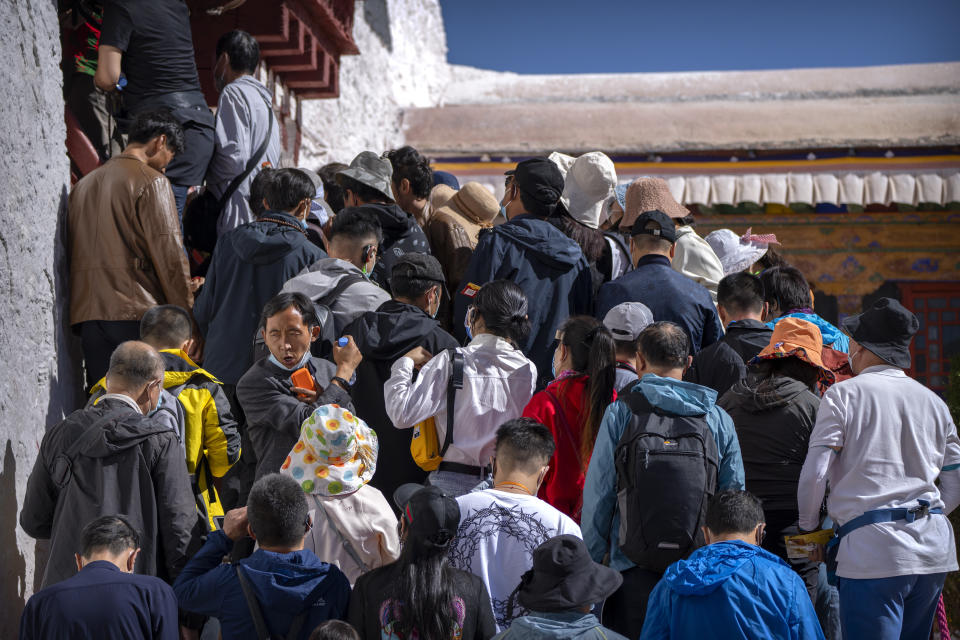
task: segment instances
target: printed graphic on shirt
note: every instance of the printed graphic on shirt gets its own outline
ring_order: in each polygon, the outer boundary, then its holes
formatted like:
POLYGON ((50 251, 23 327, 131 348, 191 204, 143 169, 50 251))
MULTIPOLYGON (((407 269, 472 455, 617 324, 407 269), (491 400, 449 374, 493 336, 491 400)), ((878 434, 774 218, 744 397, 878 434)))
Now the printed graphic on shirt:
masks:
MULTIPOLYGON (((476 557, 478 548, 485 539, 495 536, 499 538, 499 545, 518 547, 526 551, 531 563, 534 550, 557 533, 542 523, 535 513, 525 513, 521 507, 507 508, 496 503, 474 512, 461 521, 456 538, 452 543, 448 558, 453 567, 467 571, 472 571, 472 561, 476 557)), ((492 608, 498 628, 503 629, 509 626, 513 619, 530 613, 515 601, 513 605, 512 615, 508 615, 511 594, 495 594, 493 589, 489 588, 492 608)), ((522 573, 531 567, 510 567, 518 570, 522 573)))
MULTIPOLYGON (((381 629, 381 640, 419 640, 419 634, 416 629, 412 630, 408 638, 402 638, 394 633, 394 627, 398 620, 403 606, 403 602, 393 599, 387 599, 381 605, 378 616, 381 629)), ((455 597, 452 603, 455 615, 454 634, 452 640, 461 640, 463 633, 466 608, 465 601, 459 597, 455 597)))

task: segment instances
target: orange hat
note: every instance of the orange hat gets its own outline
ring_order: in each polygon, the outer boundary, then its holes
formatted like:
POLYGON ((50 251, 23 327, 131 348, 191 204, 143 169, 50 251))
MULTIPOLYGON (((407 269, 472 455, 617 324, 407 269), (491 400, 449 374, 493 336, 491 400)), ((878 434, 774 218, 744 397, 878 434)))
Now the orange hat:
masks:
POLYGON ((788 317, 779 320, 775 326, 769 343, 756 357, 751 360, 751 364, 755 364, 761 360, 795 357, 820 369, 821 379, 830 384, 834 381, 834 373, 824 366, 822 359, 822 336, 818 327, 812 323, 798 318, 788 317))

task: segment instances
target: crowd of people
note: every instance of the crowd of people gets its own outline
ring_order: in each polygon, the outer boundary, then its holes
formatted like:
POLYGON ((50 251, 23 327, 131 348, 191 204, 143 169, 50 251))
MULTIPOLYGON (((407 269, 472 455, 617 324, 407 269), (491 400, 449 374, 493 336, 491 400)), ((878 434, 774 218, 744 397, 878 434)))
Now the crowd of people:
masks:
POLYGON ((484 187, 435 170, 414 148, 362 152, 350 162, 312 170, 276 167, 272 114, 260 119, 256 40, 233 31, 218 42, 217 84, 221 94, 205 190, 180 207, 177 181, 162 172, 194 143, 169 111, 135 112, 124 151, 79 181, 69 197, 71 323, 80 336, 91 399, 44 435, 19 518, 28 535, 52 540, 42 584, 22 613, 20 638, 222 638, 486 640, 493 638, 926 638, 931 632, 946 574, 959 568, 948 513, 960 504, 960 440, 943 400, 906 375, 917 318, 897 301, 886 297, 836 327, 815 313, 810 283, 775 247, 776 238, 721 230, 700 238, 692 215, 658 178, 619 185, 613 162, 602 153, 530 158, 507 172, 501 202, 484 187), (193 209, 192 229, 215 229, 210 252, 181 230, 178 208, 193 209))

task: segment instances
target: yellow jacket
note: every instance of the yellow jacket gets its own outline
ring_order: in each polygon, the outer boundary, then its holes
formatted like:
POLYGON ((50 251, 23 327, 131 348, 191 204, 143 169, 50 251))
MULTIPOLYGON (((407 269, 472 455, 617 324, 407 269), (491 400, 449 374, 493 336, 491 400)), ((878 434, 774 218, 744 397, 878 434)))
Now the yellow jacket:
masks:
MULTIPOLYGON (((225 515, 213 482, 213 478, 221 478, 239 460, 241 449, 241 438, 226 395, 219 381, 211 374, 198 366, 183 351, 176 349, 160 350, 165 365, 164 388, 179 401, 183 408, 185 416, 183 433, 186 464, 197 501, 198 510, 205 515, 210 531, 216 529, 215 517, 225 515)), ((105 379, 101 379, 91 390, 91 394, 98 395, 105 391, 105 379)))

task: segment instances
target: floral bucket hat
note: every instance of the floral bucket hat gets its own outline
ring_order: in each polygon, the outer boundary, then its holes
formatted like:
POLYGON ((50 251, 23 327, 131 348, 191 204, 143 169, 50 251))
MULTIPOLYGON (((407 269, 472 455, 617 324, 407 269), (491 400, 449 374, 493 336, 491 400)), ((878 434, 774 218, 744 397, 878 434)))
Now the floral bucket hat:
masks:
POLYGON ((297 481, 306 493, 328 496, 346 495, 355 492, 370 480, 375 472, 378 449, 378 440, 376 434, 366 423, 338 405, 332 404, 319 407, 303 422, 299 439, 281 467, 280 473, 288 475, 297 481))

